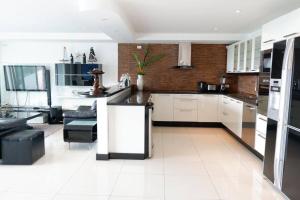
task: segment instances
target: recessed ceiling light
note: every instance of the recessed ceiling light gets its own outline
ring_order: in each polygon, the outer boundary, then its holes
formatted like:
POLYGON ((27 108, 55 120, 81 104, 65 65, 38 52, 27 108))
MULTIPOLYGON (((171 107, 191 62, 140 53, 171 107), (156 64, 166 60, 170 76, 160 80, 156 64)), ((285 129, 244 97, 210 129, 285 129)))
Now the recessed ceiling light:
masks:
POLYGON ((241 14, 241 10, 237 9, 236 11, 235 9, 235 13, 239 14, 240 12, 241 14))
POLYGON ((102 18, 101 21, 107 21, 109 19, 107 18, 102 18))
POLYGON ((214 27, 213 29, 214 31, 218 31, 220 29, 218 27, 214 27))

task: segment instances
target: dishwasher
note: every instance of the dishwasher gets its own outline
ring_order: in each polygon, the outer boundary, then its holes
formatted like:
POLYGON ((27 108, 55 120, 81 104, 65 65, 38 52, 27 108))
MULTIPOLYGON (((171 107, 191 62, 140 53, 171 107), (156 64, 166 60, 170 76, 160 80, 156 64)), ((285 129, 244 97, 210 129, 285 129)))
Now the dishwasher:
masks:
POLYGON ((254 148, 255 146, 255 132, 256 120, 256 116, 257 106, 252 105, 250 104, 244 103, 243 110, 242 130, 242 140, 251 147, 254 148))

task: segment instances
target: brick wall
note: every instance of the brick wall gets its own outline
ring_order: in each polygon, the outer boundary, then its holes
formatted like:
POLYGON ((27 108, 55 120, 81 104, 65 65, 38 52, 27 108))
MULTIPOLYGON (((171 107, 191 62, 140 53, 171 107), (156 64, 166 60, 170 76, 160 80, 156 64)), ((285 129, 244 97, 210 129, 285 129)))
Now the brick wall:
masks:
POLYGON ((244 93, 256 95, 256 87, 258 83, 258 76, 256 75, 239 75, 238 78, 238 91, 244 93))
MULTIPOLYGON (((178 55, 178 44, 150 44, 150 47, 152 54, 158 54, 162 53, 166 56, 161 60, 145 70, 146 74, 144 77, 144 86, 146 90, 196 90, 198 81, 202 80, 209 83, 218 84, 220 78, 226 71, 226 55, 227 53, 226 46, 221 44, 192 44, 192 54, 191 62, 194 68, 190 70, 184 70, 174 69, 173 66, 177 65, 178 55)), ((118 71, 119 77, 124 73, 129 73, 132 79, 132 83, 136 84, 136 65, 132 57, 132 52, 141 52, 142 50, 137 50, 137 44, 119 44, 118 51, 119 63, 119 67, 118 71)), ((239 79, 237 75, 231 75, 229 79, 231 92, 237 92, 239 88, 244 91, 243 88, 238 87, 238 81, 239 79)))

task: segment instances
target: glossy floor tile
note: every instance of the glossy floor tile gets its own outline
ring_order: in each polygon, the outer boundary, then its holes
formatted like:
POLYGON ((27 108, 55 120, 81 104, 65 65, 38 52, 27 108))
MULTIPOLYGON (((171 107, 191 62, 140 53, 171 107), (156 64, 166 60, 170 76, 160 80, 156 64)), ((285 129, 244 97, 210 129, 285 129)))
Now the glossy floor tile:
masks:
POLYGON ((240 200, 279 200, 284 198, 262 177, 262 161, 252 154, 224 130, 219 128, 188 128, 154 127, 154 154, 152 158, 147 160, 122 160, 96 161, 96 144, 91 145, 83 144, 72 144, 70 150, 68 145, 63 142, 62 129, 57 131, 57 127, 52 129, 48 127, 48 130, 56 130, 45 139, 46 155, 32 166, 12 166, 0 165, 0 200, 130 200, 240 200))

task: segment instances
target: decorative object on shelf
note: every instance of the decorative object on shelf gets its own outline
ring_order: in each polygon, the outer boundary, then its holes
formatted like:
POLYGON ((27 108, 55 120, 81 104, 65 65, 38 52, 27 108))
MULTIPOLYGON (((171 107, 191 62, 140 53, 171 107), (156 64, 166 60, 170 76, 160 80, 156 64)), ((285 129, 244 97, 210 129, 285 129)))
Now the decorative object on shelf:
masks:
POLYGON ((70 63, 73 64, 74 63, 74 59, 72 53, 70 56, 70 63))
POLYGON ((105 88, 102 83, 102 74, 104 74, 104 72, 100 69, 95 68, 89 73, 93 75, 94 79, 94 81, 92 93, 93 96, 97 96, 101 94, 105 89, 105 88))
POLYGON ((93 47, 91 47, 90 50, 89 57, 88 61, 92 63, 97 62, 97 57, 96 59, 95 53, 93 47))
POLYGON ((68 58, 67 53, 67 49, 64 45, 63 50, 63 58, 59 61, 62 62, 64 63, 69 61, 68 58))
POLYGON ((165 56, 164 54, 150 55, 151 53, 149 45, 145 45, 147 46, 141 48, 143 51, 143 55, 141 58, 138 53, 133 53, 133 57, 136 63, 137 67, 137 86, 138 90, 142 91, 143 89, 144 82, 143 77, 145 74, 145 67, 151 66, 151 65, 160 60, 165 56))
POLYGON ((75 55, 75 63, 77 64, 81 64, 81 60, 82 54, 80 52, 76 52, 75 55))
POLYGON ((84 52, 83 55, 83 62, 81 63, 86 64, 86 56, 84 52))

